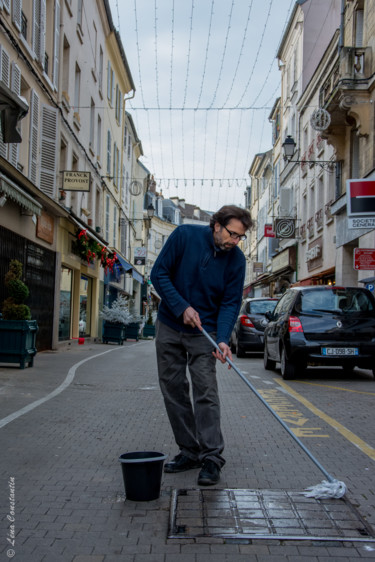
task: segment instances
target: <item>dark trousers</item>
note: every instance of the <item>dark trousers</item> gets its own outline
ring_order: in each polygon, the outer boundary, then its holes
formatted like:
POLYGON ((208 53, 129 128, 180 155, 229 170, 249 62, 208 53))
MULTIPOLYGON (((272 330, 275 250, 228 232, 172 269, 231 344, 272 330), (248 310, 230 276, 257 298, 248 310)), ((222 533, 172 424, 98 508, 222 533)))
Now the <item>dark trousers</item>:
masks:
POLYGON ((224 448, 224 442, 220 426, 220 406, 216 376, 216 359, 212 356, 213 346, 202 334, 193 335, 175 331, 158 320, 156 326, 156 346, 159 381, 165 404, 176 442, 183 454, 193 460, 210 459, 221 467, 226 463, 221 454, 224 448), (190 387, 187 375, 188 366, 192 385, 193 406, 190 397, 190 387))

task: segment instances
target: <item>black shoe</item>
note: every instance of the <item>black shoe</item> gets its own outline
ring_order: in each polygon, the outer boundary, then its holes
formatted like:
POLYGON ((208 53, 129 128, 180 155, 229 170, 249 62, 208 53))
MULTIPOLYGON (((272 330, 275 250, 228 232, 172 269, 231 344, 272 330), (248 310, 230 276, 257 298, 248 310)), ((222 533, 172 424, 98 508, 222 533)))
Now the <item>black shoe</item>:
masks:
POLYGON ((198 485, 207 486, 215 484, 219 481, 220 477, 220 467, 216 463, 209 459, 204 461, 203 466, 199 474, 198 479, 198 485))
POLYGON ((193 460, 180 453, 170 462, 164 465, 164 473, 176 473, 198 468, 202 467, 201 466, 201 462, 193 460))

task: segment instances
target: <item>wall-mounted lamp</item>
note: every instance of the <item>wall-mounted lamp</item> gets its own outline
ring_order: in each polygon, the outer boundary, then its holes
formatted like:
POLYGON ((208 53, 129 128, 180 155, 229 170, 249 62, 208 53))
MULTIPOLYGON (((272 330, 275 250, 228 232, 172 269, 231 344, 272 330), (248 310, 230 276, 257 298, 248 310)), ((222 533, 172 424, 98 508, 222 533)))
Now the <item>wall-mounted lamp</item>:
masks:
POLYGON ((288 135, 282 145, 284 154, 284 160, 286 160, 290 161, 293 156, 295 152, 296 144, 292 136, 288 135))
POLYGON ((336 161, 331 160, 327 161, 321 160, 313 160, 315 161, 307 160, 296 160, 292 159, 295 153, 296 143, 294 139, 291 135, 287 135, 287 136, 282 146, 284 154, 284 160, 289 163, 294 163, 313 164, 322 165, 327 164, 331 165, 336 164, 336 161))
POLYGON ((151 219, 153 218, 155 213, 155 209, 151 202, 147 208, 147 215, 149 219, 151 219))

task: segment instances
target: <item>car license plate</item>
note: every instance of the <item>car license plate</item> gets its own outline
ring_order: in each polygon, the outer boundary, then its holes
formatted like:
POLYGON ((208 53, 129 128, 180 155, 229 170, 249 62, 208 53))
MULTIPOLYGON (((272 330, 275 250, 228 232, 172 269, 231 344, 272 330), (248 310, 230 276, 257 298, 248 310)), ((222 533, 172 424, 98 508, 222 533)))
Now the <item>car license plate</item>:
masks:
POLYGON ((322 355, 327 356, 354 356, 359 354, 358 348, 344 348, 324 347, 326 348, 322 348, 322 355))

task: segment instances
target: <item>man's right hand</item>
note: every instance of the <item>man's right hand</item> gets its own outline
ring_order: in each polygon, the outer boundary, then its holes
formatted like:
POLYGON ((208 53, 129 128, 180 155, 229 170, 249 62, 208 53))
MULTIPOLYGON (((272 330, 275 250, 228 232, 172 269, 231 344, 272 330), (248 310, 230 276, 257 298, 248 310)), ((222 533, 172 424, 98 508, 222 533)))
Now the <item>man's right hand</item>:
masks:
POLYGON ((197 311, 191 307, 190 306, 184 311, 183 316, 183 318, 184 324, 188 325, 192 327, 196 327, 200 330, 202 330, 202 327, 199 315, 197 311))

